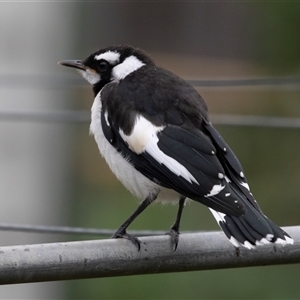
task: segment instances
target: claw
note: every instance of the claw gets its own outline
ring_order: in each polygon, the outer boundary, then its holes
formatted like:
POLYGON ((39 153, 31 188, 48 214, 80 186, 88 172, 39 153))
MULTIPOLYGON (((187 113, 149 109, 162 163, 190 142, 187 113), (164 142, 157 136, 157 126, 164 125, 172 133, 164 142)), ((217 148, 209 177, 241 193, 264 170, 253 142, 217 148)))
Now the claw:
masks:
POLYGON ((124 238, 130 240, 137 248, 139 252, 140 250, 141 246, 141 243, 139 239, 133 235, 127 233, 125 229, 124 231, 116 231, 111 238, 112 239, 124 238))
POLYGON ((170 235, 174 245, 174 251, 176 251, 178 246, 179 238, 179 234, 180 234, 179 230, 180 226, 180 221, 184 206, 185 202, 185 197, 183 196, 182 195, 179 201, 179 206, 176 219, 170 230, 166 234, 170 235))
POLYGON ((238 258, 240 255, 240 248, 236 247, 235 248, 235 253, 238 258))
POLYGON ((178 230, 177 230, 172 227, 169 232, 166 233, 166 234, 171 236, 172 241, 174 245, 174 251, 176 251, 178 246, 179 238, 179 234, 180 234, 178 230))

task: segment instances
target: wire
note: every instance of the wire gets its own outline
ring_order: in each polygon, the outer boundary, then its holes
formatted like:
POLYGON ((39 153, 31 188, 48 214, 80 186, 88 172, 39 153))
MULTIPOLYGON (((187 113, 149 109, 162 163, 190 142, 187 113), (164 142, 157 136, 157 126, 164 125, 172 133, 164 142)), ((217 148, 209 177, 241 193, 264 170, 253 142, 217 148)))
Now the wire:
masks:
POLYGON ((79 111, 65 110, 63 111, 44 112, 22 111, 0 111, 0 120, 4 121, 21 122, 34 122, 57 123, 85 123, 90 122, 90 111, 79 111))
MULTIPOLYGON (((90 121, 90 111, 66 111, 41 112, 23 111, 0 111, 0 121, 29 122, 62 123, 86 123, 90 121)), ((186 80, 196 87, 218 87, 267 86, 300 88, 300 77, 290 76, 284 77, 262 77, 242 79, 204 80, 197 79, 195 80, 186 80)), ((214 124, 234 126, 248 126, 297 129, 300 127, 300 118, 269 117, 263 116, 219 115, 214 114, 211 118, 214 124)), ((42 87, 65 87, 70 85, 81 86, 85 83, 81 78, 43 75, 30 75, 0 74, 0 84, 5 87, 10 86, 12 82, 25 87, 31 87, 33 82, 35 88, 42 87)))
MULTIPOLYGON (((42 112, 34 111, 0 111, 0 121, 11 122, 20 122, 59 123, 69 123, 82 124, 90 122, 90 112, 83 110, 76 111, 74 110, 65 110, 63 111, 42 112)), ((213 114, 211 116, 212 124, 230 126, 243 126, 290 129, 300 129, 300 118, 275 117, 251 115, 213 114)), ((197 87, 245 87, 264 86, 287 87, 296 89, 300 89, 300 77, 266 77, 242 79, 206 80, 186 80, 191 84, 197 87)), ((17 82, 18 86, 31 88, 34 84, 34 88, 57 87, 64 88, 69 85, 84 86, 84 82, 81 78, 63 77, 57 77, 34 75, 25 76, 19 75, 0 74, 0 86, 8 87, 17 82)), ((43 233, 78 234, 102 236, 109 236, 113 234, 115 230, 72 227, 56 226, 8 224, 0 223, 0 230, 5 231, 13 231, 43 233)), ((140 236, 147 236, 151 235, 164 234, 164 231, 133 231, 130 233, 140 236)))
MULTIPOLYGON (((270 86, 277 87, 287 87, 295 89, 300 89, 300 76, 282 76, 280 77, 261 77, 237 79, 194 79, 187 79, 186 81, 197 87, 244 87, 242 86, 253 87, 257 86, 266 87, 270 86)), ((17 84, 19 88, 36 88, 36 89, 48 87, 65 89, 66 87, 71 85, 76 86, 82 86, 86 84, 82 79, 77 77, 56 75, 56 76, 45 75, 41 74, 35 75, 27 75, 5 74, 0 74, 0 85, 6 88, 13 87, 17 84)))
POLYGON ((241 87, 245 86, 249 87, 260 86, 277 86, 275 87, 289 86, 295 88, 300 88, 300 77, 261 77, 259 78, 238 79, 210 80, 186 80, 191 84, 197 87, 241 87))
POLYGON ((212 114, 211 117, 213 124, 216 124, 230 126, 240 126, 263 127, 271 128, 294 129, 300 129, 300 118, 280 117, 259 116, 255 115, 242 115, 220 114, 221 115, 212 114))
MULTIPOLYGON (((15 111, 0 111, 0 121, 15 122, 32 122, 57 123, 90 123, 90 111, 78 111, 66 110, 64 111, 43 112, 21 111, 17 112, 15 111)), ((300 129, 300 118, 279 117, 275 117, 252 115, 244 115, 222 114, 211 114, 211 119, 214 125, 237 126, 276 128, 296 129, 300 129)))
MULTIPOLYGON (((57 234, 55 233, 64 234, 76 234, 85 235, 106 236, 112 236, 115 232, 115 230, 107 229, 84 228, 80 227, 55 226, 35 225, 13 224, 4 223, 0 223, 0 230, 3 231, 26 232, 31 233, 40 233, 57 234)), ((138 236, 145 236, 162 235, 167 232, 164 231, 137 230, 139 231, 130 231, 131 234, 138 236)), ((192 231, 184 231, 187 233, 192 231)))

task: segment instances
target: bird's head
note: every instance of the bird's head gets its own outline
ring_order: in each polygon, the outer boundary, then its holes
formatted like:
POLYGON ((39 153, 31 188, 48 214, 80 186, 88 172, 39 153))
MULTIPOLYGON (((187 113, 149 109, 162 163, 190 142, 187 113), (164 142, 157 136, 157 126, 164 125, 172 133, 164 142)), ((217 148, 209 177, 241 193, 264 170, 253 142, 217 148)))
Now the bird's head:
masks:
POLYGON ((126 45, 121 45, 119 46, 112 46, 99 50, 92 54, 84 60, 63 60, 58 63, 61 65, 74 68, 78 70, 82 75, 93 87, 95 94, 96 94, 108 83, 112 81, 118 81, 123 79, 131 73, 145 66, 154 65, 154 62, 146 53, 139 49, 126 45))

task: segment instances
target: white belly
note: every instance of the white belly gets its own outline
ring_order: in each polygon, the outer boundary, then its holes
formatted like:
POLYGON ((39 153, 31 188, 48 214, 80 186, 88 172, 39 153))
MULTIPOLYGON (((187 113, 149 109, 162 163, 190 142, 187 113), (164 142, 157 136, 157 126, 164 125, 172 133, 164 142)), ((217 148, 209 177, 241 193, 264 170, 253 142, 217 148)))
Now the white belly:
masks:
POLYGON ((162 192, 158 200, 165 202, 172 201, 178 202, 179 196, 177 192, 161 187, 144 176, 133 167, 130 162, 126 161, 120 153, 108 142, 103 133, 101 122, 101 108, 102 106, 99 92, 95 99, 91 111, 91 116, 90 133, 93 134, 101 154, 105 159, 111 170, 127 189, 134 195, 143 201, 150 193, 162 192))

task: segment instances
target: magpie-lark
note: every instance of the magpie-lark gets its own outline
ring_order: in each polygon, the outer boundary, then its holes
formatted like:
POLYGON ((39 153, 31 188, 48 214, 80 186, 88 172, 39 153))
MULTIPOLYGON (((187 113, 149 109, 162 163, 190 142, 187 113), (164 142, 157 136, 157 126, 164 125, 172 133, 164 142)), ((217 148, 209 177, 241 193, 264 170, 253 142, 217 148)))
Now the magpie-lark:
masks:
POLYGON ((292 244, 293 240, 289 235, 264 215, 250 190, 242 168, 236 156, 210 122, 206 105, 203 99, 191 85, 176 75, 160 67, 142 50, 126 45, 110 47, 97 51, 84 60, 69 60, 59 61, 61 65, 76 68, 93 87, 95 99, 92 106, 90 131, 94 136, 100 151, 114 174, 132 194, 143 200, 135 211, 116 231, 112 238, 128 238, 140 248, 139 240, 125 231, 137 216, 155 200, 179 202, 177 217, 170 231, 176 249, 178 241, 180 219, 187 198, 208 206, 224 233, 235 247, 243 246, 250 249, 256 246, 270 243, 292 244))

